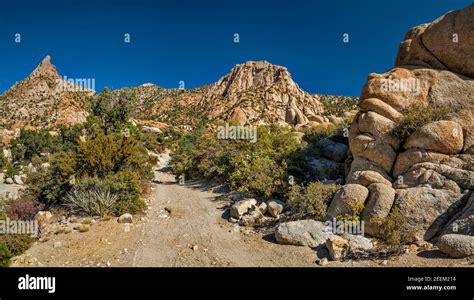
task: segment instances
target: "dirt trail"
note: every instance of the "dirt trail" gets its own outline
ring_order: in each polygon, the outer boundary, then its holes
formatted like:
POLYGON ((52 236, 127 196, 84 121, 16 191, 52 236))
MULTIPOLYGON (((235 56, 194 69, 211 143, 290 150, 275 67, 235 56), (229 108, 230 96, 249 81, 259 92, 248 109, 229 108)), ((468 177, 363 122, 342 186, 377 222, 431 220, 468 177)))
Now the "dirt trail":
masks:
POLYGON ((198 183, 188 183, 182 186, 176 182, 173 175, 161 171, 156 174, 161 183, 156 188, 147 216, 149 220, 141 229, 141 236, 138 242, 132 263, 133 266, 296 266, 306 266, 314 264, 316 257, 314 251, 308 248, 293 246, 282 246, 263 239, 262 235, 229 222, 222 217, 229 202, 217 198, 218 194, 208 190, 198 183))
MULTIPOLYGON (((318 267, 316 251, 307 247, 274 244, 274 239, 252 229, 233 224, 224 218, 229 201, 199 183, 191 182, 181 185, 175 181, 174 176, 166 170, 169 157, 165 155, 159 159, 163 168, 155 171, 155 178, 162 182, 154 184, 152 193, 149 197, 149 208, 144 215, 135 216, 133 224, 118 224, 115 218, 108 220, 96 220, 88 232, 81 233, 76 231, 66 234, 53 234, 47 241, 38 242, 23 255, 14 260, 12 266, 76 266, 109 267, 131 266, 142 267, 213 267, 226 266, 255 267, 272 266, 276 267, 293 266, 318 267)), ((472 261, 464 259, 450 259, 434 251, 427 253, 410 253, 390 259, 382 265, 391 266, 473 266, 472 261)), ((335 267, 355 266, 362 267, 373 267, 382 266, 381 260, 363 260, 359 261, 330 262, 328 266, 335 267)))

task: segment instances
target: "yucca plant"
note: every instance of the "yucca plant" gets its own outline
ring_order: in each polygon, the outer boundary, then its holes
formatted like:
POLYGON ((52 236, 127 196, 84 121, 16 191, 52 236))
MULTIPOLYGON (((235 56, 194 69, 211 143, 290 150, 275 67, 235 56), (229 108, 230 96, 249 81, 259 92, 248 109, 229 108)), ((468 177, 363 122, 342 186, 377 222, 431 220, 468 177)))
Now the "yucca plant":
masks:
POLYGON ((87 189, 76 189, 69 193, 66 198, 66 204, 73 210, 77 212, 86 214, 92 216, 102 216, 107 215, 112 213, 115 204, 116 204, 118 197, 117 195, 113 193, 108 189, 97 187, 87 189))

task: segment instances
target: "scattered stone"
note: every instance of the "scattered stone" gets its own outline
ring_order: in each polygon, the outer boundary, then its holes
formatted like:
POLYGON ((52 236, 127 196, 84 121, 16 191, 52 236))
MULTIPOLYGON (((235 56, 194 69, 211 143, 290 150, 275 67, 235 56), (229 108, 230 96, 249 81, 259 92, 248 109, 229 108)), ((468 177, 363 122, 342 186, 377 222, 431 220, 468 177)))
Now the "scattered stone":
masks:
POLYGON ((252 209, 247 213, 240 218, 239 224, 243 226, 252 226, 261 225, 264 221, 265 218, 261 212, 257 209, 252 209))
POLYGON ((46 242, 50 240, 50 237, 48 236, 43 236, 37 240, 41 243, 42 243, 46 242))
POLYGON ((62 242, 56 241, 58 242, 54 242, 53 247, 53 248, 57 248, 62 247, 62 242))
POLYGON ((194 245, 190 248, 194 251, 196 251, 200 248, 199 247, 198 245, 194 245))
POLYGON ((81 222, 81 224, 90 225, 93 223, 93 219, 89 217, 88 218, 84 218, 81 222))
POLYGON ((308 246, 314 248, 323 245, 329 237, 333 235, 330 231, 328 231, 325 224, 321 222, 313 220, 300 220, 298 221, 293 221, 279 224, 275 232, 275 237, 277 242, 281 244, 288 244, 293 245, 308 246))
POLYGON ((5 181, 6 184, 13 184, 14 182, 12 178, 6 178, 5 181))
POLYGON ((82 233, 87 232, 91 229, 90 228, 89 225, 81 224, 80 224, 76 226, 75 225, 74 229, 82 233))
POLYGON ((268 202, 268 206, 267 207, 268 211, 271 216, 276 218, 283 212, 285 203, 279 200, 272 200, 268 202))
POLYGON ((257 204, 257 202, 255 199, 251 198, 252 199, 247 199, 239 201, 233 204, 230 209, 230 216, 236 219, 240 219, 243 215, 249 211, 249 209, 257 204))
POLYGON ((332 259, 336 261, 343 259, 346 255, 349 247, 349 241, 341 237, 334 235, 333 235, 326 240, 326 246, 332 259))
POLYGON ((108 221, 112 219, 112 216, 106 215, 107 216, 103 216, 99 219, 102 221, 108 221))
POLYGON ((266 202, 261 202, 258 207, 261 213, 264 214, 267 212, 268 206, 266 202))
POLYGON ((133 216, 130 214, 128 213, 126 213, 122 215, 118 218, 118 223, 133 223, 133 216))
POLYGON ((39 211, 35 216, 35 220, 37 221, 39 226, 42 227, 46 225, 49 222, 53 215, 52 214, 50 211, 39 211))
POLYGON ((327 258, 325 257, 321 259, 318 259, 316 262, 316 263, 321 266, 327 266, 329 263, 327 258))
POLYGON ((24 183, 21 176, 19 175, 14 175, 13 180, 16 184, 21 185, 25 184, 24 183))
POLYGON ((344 233, 341 237, 349 241, 349 249, 352 254, 369 251, 373 249, 374 247, 372 240, 362 235, 344 233))

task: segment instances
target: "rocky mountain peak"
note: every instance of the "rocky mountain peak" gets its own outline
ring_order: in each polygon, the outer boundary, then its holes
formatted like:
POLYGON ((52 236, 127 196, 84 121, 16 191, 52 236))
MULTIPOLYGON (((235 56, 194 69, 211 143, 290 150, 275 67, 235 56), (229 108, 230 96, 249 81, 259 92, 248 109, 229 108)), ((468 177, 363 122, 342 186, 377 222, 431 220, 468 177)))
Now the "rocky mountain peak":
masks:
POLYGON ((33 78, 43 78, 52 80, 56 80, 60 78, 60 77, 54 65, 51 64, 51 58, 48 54, 39 64, 28 77, 33 78))
POLYGON ((279 88, 283 91, 288 91, 292 89, 297 93, 297 86, 292 79, 290 74, 285 67, 274 65, 266 61, 248 61, 244 63, 234 66, 228 74, 220 79, 215 85, 224 88, 224 94, 230 93, 234 93, 252 89, 257 89, 262 88, 267 89, 273 87, 279 88))
POLYGON ((247 123, 251 124, 260 123, 286 122, 292 124, 304 124, 308 122, 308 117, 320 114, 324 109, 317 96, 304 92, 293 80, 287 68, 272 64, 266 61, 249 61, 234 66, 228 74, 219 79, 216 83, 212 85, 207 93, 203 98, 202 104, 213 108, 210 118, 236 119, 239 123, 243 124, 247 123))
POLYGON ((64 83, 56 68, 51 62, 51 58, 48 54, 39 64, 26 78, 18 82, 0 96, 0 127, 7 129, 24 128, 22 127, 44 128, 53 127, 60 124, 71 125, 85 121, 87 114, 86 110, 91 94, 87 93, 80 93, 70 90, 71 85, 64 83))

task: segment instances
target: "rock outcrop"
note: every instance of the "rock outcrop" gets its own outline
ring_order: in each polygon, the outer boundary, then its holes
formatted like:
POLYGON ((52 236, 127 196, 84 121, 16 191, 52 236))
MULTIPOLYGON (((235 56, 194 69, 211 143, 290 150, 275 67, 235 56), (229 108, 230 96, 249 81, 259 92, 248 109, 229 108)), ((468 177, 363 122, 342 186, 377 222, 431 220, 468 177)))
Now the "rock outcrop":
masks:
POLYGON ((292 79, 291 75, 285 67, 274 65, 265 61, 249 61, 242 64, 237 65, 226 75, 213 84, 201 102, 201 106, 212 107, 209 117, 213 119, 235 119, 242 125, 249 124, 286 122, 293 125, 306 125, 311 118, 325 111, 317 96, 304 92, 292 79))
MULTIPOLYGON (((361 94, 358 112, 349 130, 349 151, 352 156, 346 163, 350 166, 346 179, 347 185, 335 196, 329 209, 330 216, 347 213, 347 191, 358 185, 357 202, 365 205, 361 215, 367 226, 367 233, 378 236, 377 228, 369 221, 373 217, 384 220, 395 208, 408 220, 400 229, 411 233, 412 241, 436 239, 442 235, 455 233, 472 236, 472 204, 465 204, 474 188, 474 5, 470 5, 462 10, 450 12, 429 24, 420 25, 410 30, 401 44, 397 55, 395 68, 383 74, 370 74, 361 94), (408 137, 398 136, 395 129, 408 113, 419 107, 424 108, 437 107, 444 108, 449 112, 441 118, 422 124, 408 137), (368 189, 367 193, 361 192, 364 187, 368 189)), ((440 238, 445 250, 450 244, 456 253, 472 249, 472 245, 459 245, 463 240, 472 243, 472 238, 440 238)))
POLYGON ((90 98, 95 92, 87 87, 85 83, 82 87, 76 86, 72 83, 63 79, 58 73, 54 65, 51 64, 50 56, 46 56, 31 74, 24 79, 18 82, 0 96, 0 128, 3 128, 1 133, 3 142, 8 143, 14 133, 15 129, 24 128, 44 128, 53 127, 59 125, 72 125, 86 121, 88 107, 90 98))

